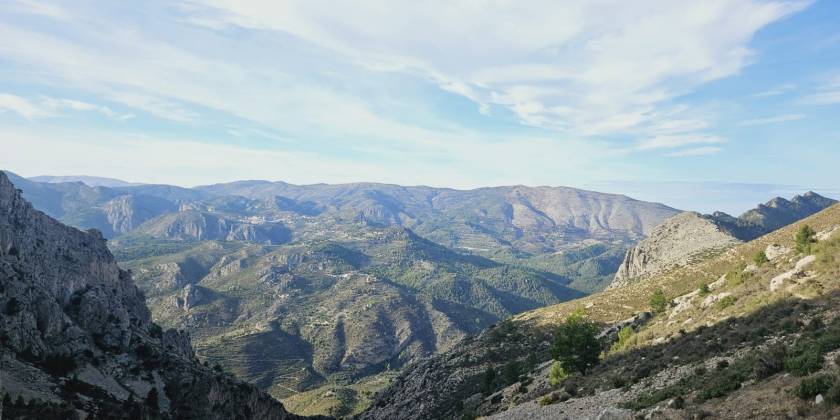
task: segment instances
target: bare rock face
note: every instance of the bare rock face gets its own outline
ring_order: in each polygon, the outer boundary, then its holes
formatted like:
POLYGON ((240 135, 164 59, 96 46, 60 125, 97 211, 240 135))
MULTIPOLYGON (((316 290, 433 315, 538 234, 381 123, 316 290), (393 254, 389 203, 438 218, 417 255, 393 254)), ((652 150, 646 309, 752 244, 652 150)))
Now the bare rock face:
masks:
POLYGON ((686 265, 696 258, 704 254, 721 250, 742 242, 736 238, 718 227, 713 221, 697 213, 691 212, 684 212, 668 219, 656 228, 649 237, 627 251, 626 257, 609 288, 614 288, 624 286, 637 279, 657 274, 672 268, 686 265))
POLYGON ((255 388, 199 364, 185 334, 172 330, 164 332, 152 322, 143 295, 134 284, 129 273, 119 269, 98 231, 83 232, 66 226, 36 210, 22 198, 4 173, 0 172, 0 347, 0 370, 3 376, 2 391, 14 400, 20 397, 29 403, 5 408, 8 418, 158 418, 215 419, 244 418, 289 419, 298 417, 286 412, 281 404, 255 388))

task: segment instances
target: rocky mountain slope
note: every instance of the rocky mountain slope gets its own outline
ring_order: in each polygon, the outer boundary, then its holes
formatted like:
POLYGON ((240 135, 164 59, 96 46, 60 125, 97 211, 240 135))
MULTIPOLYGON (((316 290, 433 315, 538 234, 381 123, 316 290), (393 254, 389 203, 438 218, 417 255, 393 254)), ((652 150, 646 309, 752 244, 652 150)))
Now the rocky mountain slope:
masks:
POLYGON ((482 257, 459 254, 400 227, 367 227, 330 240, 304 241, 278 247, 231 242, 204 242, 164 256, 141 257, 124 262, 147 293, 155 318, 164 325, 188 329, 201 356, 216 361, 279 398, 286 398, 297 392, 331 384, 350 384, 388 371, 452 347, 459 340, 513 314, 584 295, 567 287, 564 280, 541 272, 501 264, 482 257))
POLYGON ((239 195, 254 199, 265 199, 277 196, 285 197, 299 203, 309 203, 321 213, 329 213, 345 219, 360 220, 373 225, 396 224, 410 228, 420 235, 446 246, 487 252, 500 249, 511 249, 521 252, 540 253, 562 249, 566 245, 586 239, 596 239, 609 242, 632 243, 644 236, 663 219, 676 213, 675 209, 659 204, 637 201, 621 195, 607 194, 562 187, 531 187, 519 186, 484 188, 466 190, 367 183, 332 185, 321 184, 300 186, 280 182, 244 181, 235 183, 197 187, 199 191, 221 195, 239 195))
POLYGON ((840 413, 840 368, 835 360, 840 348, 840 208, 837 204, 799 222, 719 254, 638 281, 577 300, 524 313, 456 346, 452 350, 409 366, 380 394, 360 419, 413 418, 472 418, 477 415, 500 419, 599 418, 836 418, 840 413), (606 354, 587 375, 570 374, 553 385, 549 382, 550 351, 555 326, 576 310, 602 326, 601 343, 606 354), (801 254, 795 250, 794 237, 806 223, 817 232, 801 254), (664 305, 652 312, 651 297, 659 290, 666 298, 664 305))
POLYGON ((686 265, 697 259, 719 252, 743 241, 751 240, 818 212, 838 202, 810 192, 803 195, 796 196, 790 201, 778 197, 747 212, 736 218, 720 212, 709 215, 704 215, 688 212, 669 218, 655 229, 646 239, 629 249, 609 288, 620 287, 644 277, 654 275, 675 267, 686 265))
POLYGON ((64 225, 36 210, 24 200, 4 173, 0 172, 0 307, 3 311, 0 320, 0 370, 3 398, 2 411, 6 418, 162 418, 226 419, 233 418, 287 419, 298 418, 286 412, 283 406, 251 385, 239 381, 221 371, 201 365, 196 358, 187 336, 175 330, 164 331, 152 322, 142 294, 134 284, 129 273, 120 269, 106 247, 102 235, 95 231, 83 232, 64 225))
POLYGON ((644 277, 655 275, 675 267, 688 265, 693 261, 706 255, 722 251, 741 242, 736 237, 721 229, 711 220, 695 212, 685 212, 668 219, 656 228, 650 236, 628 250, 609 288, 618 288, 644 277))

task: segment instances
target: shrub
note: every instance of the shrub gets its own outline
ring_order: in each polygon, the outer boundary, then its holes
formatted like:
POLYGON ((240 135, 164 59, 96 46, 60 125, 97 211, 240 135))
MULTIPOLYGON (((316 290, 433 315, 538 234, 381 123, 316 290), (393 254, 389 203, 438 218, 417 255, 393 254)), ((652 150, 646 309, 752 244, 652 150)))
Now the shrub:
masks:
POLYGON ((803 225, 797 233, 795 238, 796 246, 796 250, 798 253, 805 254, 810 253, 812 244, 816 242, 815 238, 816 232, 808 225, 803 225))
POLYGON ((548 395, 547 395, 540 399, 539 403, 541 407, 542 406, 550 405, 558 401, 558 398, 556 394, 552 393, 548 395))
POLYGON ((794 390, 794 394, 801 399, 807 400, 812 399, 818 395, 825 393, 834 385, 835 381, 834 377, 828 374, 822 374, 803 379, 794 390))
POLYGON ((18 300, 14 296, 6 302, 4 313, 9 316, 15 315, 21 311, 21 306, 18 300))
POLYGON ((60 354, 58 355, 51 355, 47 356, 43 363, 44 370, 55 376, 65 376, 76 368, 76 363, 73 357, 68 355, 60 354))
POLYGON ((724 309, 729 307, 733 305, 737 300, 738 299, 734 296, 730 295, 722 298, 716 303, 716 307, 719 309, 724 309))
POLYGON ((572 314, 557 328, 554 342, 551 348, 552 357, 561 363, 562 368, 567 372, 574 370, 584 374, 592 367, 598 363, 601 346, 596 337, 598 327, 593 323, 585 319, 583 313, 578 311, 572 314))
POLYGON ((496 371, 493 367, 488 365, 484 372, 481 376, 480 383, 481 392, 486 395, 492 393, 495 388, 496 371))
POLYGON ((651 310, 655 313, 660 313, 664 311, 667 307, 668 301, 663 291, 659 289, 652 294, 650 298, 650 304, 651 310))
POLYGON ((765 263, 769 262, 769 259, 768 259, 764 250, 760 250, 754 255, 753 259, 753 262, 759 267, 763 266, 765 263))
POLYGON ((835 380, 831 388, 825 392, 824 396, 825 400, 831 404, 836 405, 840 404, 840 381, 835 380))
POLYGON ((551 386, 555 387, 559 385, 561 381, 567 377, 567 375, 563 368, 561 363, 558 360, 552 363, 549 374, 549 381, 551 386))
POLYGON ((162 328, 158 325, 156 323, 152 323, 149 329, 149 333, 151 337, 158 338, 162 338, 163 332, 162 328))
POLYGON ((698 293, 700 297, 705 297, 711 292, 707 283, 704 282, 699 285, 698 289, 698 293))
POLYGON ((782 371, 784 368, 785 359, 787 352, 786 346, 782 344, 778 344, 768 348, 764 351, 756 353, 755 362, 752 375, 753 379, 760 380, 782 371))
POLYGON ((515 360, 509 362, 503 367, 502 372, 502 376, 506 384, 510 385, 515 383, 518 381, 520 373, 520 363, 515 360))
POLYGON ((786 371, 798 376, 804 376, 817 371, 822 367, 822 354, 816 346, 812 345, 808 347, 799 346, 795 345, 793 350, 789 356, 785 359, 784 366, 786 371))
POLYGON ((623 350, 629 343, 634 331, 631 326, 626 326, 620 330, 617 335, 617 341, 613 343, 610 349, 610 352, 617 352, 623 350))

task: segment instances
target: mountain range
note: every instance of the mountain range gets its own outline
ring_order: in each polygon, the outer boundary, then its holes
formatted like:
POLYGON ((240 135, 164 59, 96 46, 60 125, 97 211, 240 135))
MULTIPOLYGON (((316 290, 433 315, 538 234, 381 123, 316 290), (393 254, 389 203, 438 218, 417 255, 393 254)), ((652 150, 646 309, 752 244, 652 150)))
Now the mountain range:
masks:
POLYGON ((280 182, 248 181, 191 188, 162 185, 130 185, 112 180, 85 182, 86 177, 51 178, 41 182, 9 175, 36 207, 67 223, 108 238, 108 247, 142 292, 156 324, 188 332, 198 360, 215 364, 276 397, 296 413, 349 416, 378 401, 376 392, 385 387, 398 389, 403 373, 474 345, 484 346, 489 333, 497 342, 526 341, 490 351, 498 357, 523 350, 545 357, 547 349, 533 346, 551 335, 539 328, 524 335, 514 333, 505 319, 598 292, 611 283, 610 289, 623 290, 629 285, 701 261, 830 206, 835 201, 810 193, 787 200, 777 198, 737 218, 720 213, 701 215, 615 195, 557 187, 499 187, 468 190, 361 183, 357 184, 299 186, 280 182))

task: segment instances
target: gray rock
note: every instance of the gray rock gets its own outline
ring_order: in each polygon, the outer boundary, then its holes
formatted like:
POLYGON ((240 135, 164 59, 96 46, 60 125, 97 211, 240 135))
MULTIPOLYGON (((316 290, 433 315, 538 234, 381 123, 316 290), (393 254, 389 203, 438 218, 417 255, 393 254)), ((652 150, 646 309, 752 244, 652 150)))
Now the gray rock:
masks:
POLYGON ((599 420, 632 420, 634 414, 632 410, 616 408, 617 407, 608 407, 601 411, 598 415, 596 419, 599 420))

